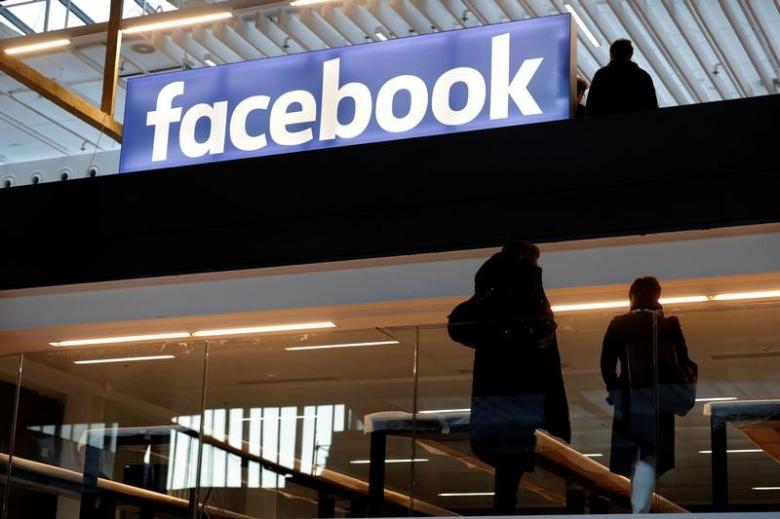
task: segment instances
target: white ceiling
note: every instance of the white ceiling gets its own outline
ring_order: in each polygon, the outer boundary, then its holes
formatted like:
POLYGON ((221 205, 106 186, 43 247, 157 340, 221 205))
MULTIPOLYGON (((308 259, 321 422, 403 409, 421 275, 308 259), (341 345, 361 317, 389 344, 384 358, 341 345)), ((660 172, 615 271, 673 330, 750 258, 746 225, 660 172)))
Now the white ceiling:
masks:
MULTIPOLYGON (((233 9, 234 18, 202 26, 126 37, 122 46, 121 77, 178 69, 184 66, 203 67, 208 58, 218 64, 375 41, 379 31, 392 38, 565 12, 564 3, 573 7, 601 44, 597 48, 578 30, 578 66, 580 75, 589 80, 598 68, 608 62, 608 42, 624 36, 633 40, 637 49, 635 60, 653 76, 662 107, 780 93, 780 0, 338 0, 296 9, 285 2, 233 0, 223 2, 185 2, 187 6, 206 3, 217 3, 233 9)), ((115 149, 119 145, 6 76, 0 75, 0 165, 115 149)), ((73 44, 63 51, 26 58, 27 63, 99 105, 104 55, 104 24, 85 25, 78 16, 68 14, 68 28, 58 32, 70 33, 73 44)), ((14 12, 24 7, 9 7, 21 0, 5 0, 1 4, 40 31, 43 3, 25 6, 29 13, 14 12)), ((106 2, 73 0, 92 21, 101 22, 107 18, 106 2)), ((51 14, 50 28, 65 26, 61 0, 51 0, 58 15, 51 14)), ((143 10, 135 0, 125 0, 126 17, 139 15, 143 10)), ((118 119, 122 119, 124 90, 121 84, 117 103, 118 119)), ((0 28, 7 37, 12 31, 7 18, 0 28)), ((171 10, 182 2, 164 3, 163 10, 171 10)), ((161 2, 149 1, 153 8, 161 2)))

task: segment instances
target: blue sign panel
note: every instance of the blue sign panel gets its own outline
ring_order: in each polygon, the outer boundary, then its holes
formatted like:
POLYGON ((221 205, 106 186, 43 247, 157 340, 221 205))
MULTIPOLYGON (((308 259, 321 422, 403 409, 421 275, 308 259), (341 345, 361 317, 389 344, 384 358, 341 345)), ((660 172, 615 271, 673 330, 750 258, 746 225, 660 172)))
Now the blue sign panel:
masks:
POLYGON ((572 20, 568 14, 452 31, 200 69, 135 78, 128 81, 120 172, 129 172, 430 135, 567 119, 572 106, 573 76, 572 20))

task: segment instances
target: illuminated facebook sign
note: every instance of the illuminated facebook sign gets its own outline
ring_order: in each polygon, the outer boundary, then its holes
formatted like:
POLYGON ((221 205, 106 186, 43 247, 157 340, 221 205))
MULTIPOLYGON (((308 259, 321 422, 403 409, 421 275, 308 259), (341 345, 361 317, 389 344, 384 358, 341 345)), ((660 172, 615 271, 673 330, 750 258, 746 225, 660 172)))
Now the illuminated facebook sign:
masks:
POLYGON ((569 15, 559 15, 273 58, 136 78, 128 80, 120 171, 126 172, 237 159, 406 138, 567 119, 572 108, 573 78, 572 22, 569 15))

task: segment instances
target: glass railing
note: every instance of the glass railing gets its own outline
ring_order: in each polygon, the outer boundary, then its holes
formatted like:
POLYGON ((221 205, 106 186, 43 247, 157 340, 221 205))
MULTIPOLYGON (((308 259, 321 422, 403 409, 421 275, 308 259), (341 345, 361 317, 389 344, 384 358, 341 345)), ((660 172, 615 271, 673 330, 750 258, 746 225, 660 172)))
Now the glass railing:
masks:
POLYGON ((77 517, 133 511, 164 517, 190 517, 196 502, 205 517, 363 517, 415 515, 568 514, 629 512, 638 506, 655 512, 780 511, 777 421, 780 416, 780 392, 773 341, 780 332, 780 303, 692 300, 665 304, 664 313, 613 308, 570 308, 557 312, 555 330, 535 331, 538 316, 511 323, 481 322, 470 348, 451 340, 464 335, 441 324, 271 336, 249 336, 218 340, 187 339, 137 345, 62 347, 1 358, 0 490, 7 488, 7 517, 77 517), (698 366, 698 378, 679 379, 667 359, 684 364, 685 352, 698 366))

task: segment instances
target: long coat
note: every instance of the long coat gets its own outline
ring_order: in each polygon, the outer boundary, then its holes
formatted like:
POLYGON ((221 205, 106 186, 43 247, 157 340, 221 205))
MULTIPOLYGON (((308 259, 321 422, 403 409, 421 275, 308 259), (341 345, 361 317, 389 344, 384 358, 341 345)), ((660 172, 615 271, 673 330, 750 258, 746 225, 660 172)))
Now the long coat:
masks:
POLYGON ((486 262, 476 274, 475 290, 478 295, 492 289, 501 303, 496 305, 496 321, 515 322, 523 331, 507 340, 496 341, 494 336, 476 342, 473 376, 471 424, 472 434, 472 450, 484 461, 494 466, 524 462, 533 448, 533 433, 536 428, 542 428, 568 442, 571 435, 567 400, 564 386, 552 312, 542 286, 540 268, 526 264, 499 252, 486 262))
POLYGON ((652 78, 633 61, 625 60, 615 60, 597 71, 590 86, 586 108, 588 116, 658 108, 657 98, 652 78))
MULTIPOLYGON (((656 392, 653 350, 653 311, 639 310, 615 317, 610 324, 604 338, 601 359, 601 372, 609 394, 608 400, 614 407, 612 431, 610 471, 630 477, 633 463, 640 457, 653 456, 656 461, 656 471, 659 476, 675 466, 675 415, 670 413, 656 412, 656 392)), ((659 351, 663 352, 675 348, 677 358, 687 361, 688 351, 679 321, 676 317, 666 317, 658 310, 657 317, 659 351)))

